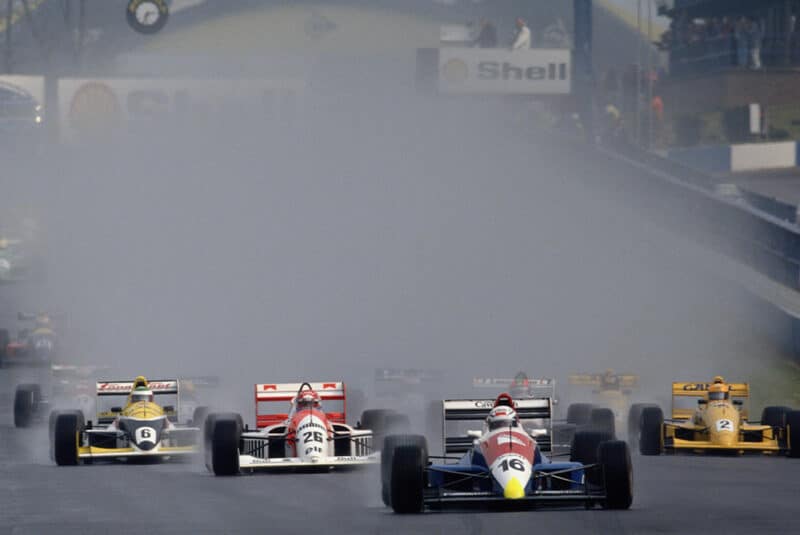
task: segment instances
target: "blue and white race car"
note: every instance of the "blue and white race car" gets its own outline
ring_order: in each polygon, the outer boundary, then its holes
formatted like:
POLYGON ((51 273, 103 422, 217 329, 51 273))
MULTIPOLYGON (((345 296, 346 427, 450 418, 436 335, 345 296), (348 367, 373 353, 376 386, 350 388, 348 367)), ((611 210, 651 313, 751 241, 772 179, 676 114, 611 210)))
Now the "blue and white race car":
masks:
POLYGON ((439 509, 448 507, 527 508, 555 505, 601 506, 608 509, 628 509, 632 502, 632 470, 629 450, 626 442, 614 440, 608 433, 597 431, 580 431, 576 433, 571 448, 569 461, 559 462, 549 458, 537 443, 535 436, 522 425, 527 420, 550 419, 553 401, 547 398, 513 400, 509 394, 503 393, 494 400, 447 400, 443 402, 445 424, 484 420, 484 430, 467 430, 464 436, 444 436, 444 457, 429 456, 426 438, 419 435, 391 435, 385 438, 381 460, 382 498, 397 513, 420 513, 426 509, 439 509), (461 452, 461 457, 447 455, 461 452))

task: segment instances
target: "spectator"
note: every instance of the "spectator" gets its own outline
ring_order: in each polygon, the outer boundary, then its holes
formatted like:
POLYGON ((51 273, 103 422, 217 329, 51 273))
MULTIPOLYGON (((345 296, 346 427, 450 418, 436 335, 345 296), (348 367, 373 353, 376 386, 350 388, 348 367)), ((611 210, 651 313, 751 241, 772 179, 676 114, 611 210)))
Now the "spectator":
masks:
POLYGON ((760 24, 757 20, 753 19, 748 22, 748 30, 747 32, 748 44, 750 51, 750 66, 756 70, 760 70, 762 66, 761 61, 761 47, 763 39, 763 35, 760 24))
POLYGON ((516 31, 511 46, 511 50, 530 49, 532 40, 531 36, 531 32, 526 23, 521 17, 516 20, 516 31))
POLYGON ((497 45, 497 34, 495 26, 491 22, 486 19, 481 19, 480 24, 480 30, 478 36, 473 42, 473 46, 484 48, 495 48, 497 45))
POLYGON ((736 65, 743 67, 747 67, 748 63, 748 20, 742 15, 736 23, 734 29, 734 38, 736 43, 737 57, 736 65))

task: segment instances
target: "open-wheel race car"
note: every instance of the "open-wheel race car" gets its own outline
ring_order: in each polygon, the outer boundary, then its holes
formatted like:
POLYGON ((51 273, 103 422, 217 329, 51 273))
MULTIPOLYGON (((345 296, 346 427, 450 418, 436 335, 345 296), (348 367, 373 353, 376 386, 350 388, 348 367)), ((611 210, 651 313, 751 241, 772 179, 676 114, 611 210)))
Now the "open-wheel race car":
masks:
POLYGON ((54 326, 54 316, 44 313, 36 314, 18 313, 17 320, 24 325, 32 323, 32 327, 25 327, 18 330, 16 336, 12 338, 8 329, 0 329, 0 367, 19 366, 37 367, 50 365, 57 359, 60 348, 60 339, 54 326))
POLYGON ((97 405, 97 423, 85 422, 82 410, 55 410, 50 413, 49 424, 51 455, 58 465, 85 464, 101 460, 144 461, 163 461, 180 459, 199 453, 200 429, 189 422, 178 423, 179 381, 175 379, 150 381, 140 375, 133 381, 100 381, 96 383, 97 405), (171 405, 155 403, 156 396, 175 403, 171 405), (124 405, 108 405, 118 403, 119 398, 124 398, 124 405))
POLYGON ((639 450, 642 455, 658 455, 665 452, 703 453, 708 452, 784 454, 792 457, 800 457, 800 412, 787 407, 773 406, 763 408, 760 422, 750 422, 748 418, 750 389, 748 383, 728 383, 720 376, 716 376, 711 383, 687 382, 672 382, 672 410, 670 419, 665 420, 661 408, 656 405, 644 408, 639 417, 639 450))
POLYGON ((483 430, 467 430, 466 435, 444 436, 444 457, 429 456, 426 437, 418 435, 389 435, 384 442, 381 459, 382 500, 397 513, 420 513, 427 509, 458 508, 493 508, 508 509, 563 505, 600 506, 610 509, 628 509, 632 502, 632 470, 629 451, 626 442, 614 440, 606 433, 598 431, 579 431, 574 436, 569 461, 559 462, 551 459, 523 424, 525 418, 549 418, 551 407, 549 400, 533 399, 513 400, 509 394, 502 394, 494 400, 448 400, 444 402, 445 422, 484 422, 483 430))
MULTIPOLYGON (((373 432, 368 429, 358 429, 346 424, 346 390, 344 382, 303 382, 305 383, 255 384, 256 429, 243 428, 241 416, 235 413, 211 414, 207 417, 205 426, 206 448, 206 465, 215 475, 231 475, 243 472, 292 470, 299 471, 323 471, 352 468, 378 463, 379 459, 373 448, 373 432), (281 403, 283 410, 273 408, 276 403, 281 403)), ((370 418, 374 421, 379 414, 373 414, 370 418)), ((394 413, 385 412, 384 417, 394 413)))
POLYGON ((24 428, 43 422, 51 410, 61 407, 69 407, 80 410, 86 420, 90 419, 94 413, 95 401, 94 383, 92 379, 102 368, 94 366, 59 364, 52 364, 46 383, 24 383, 16 386, 14 400, 14 421, 15 427, 24 428))

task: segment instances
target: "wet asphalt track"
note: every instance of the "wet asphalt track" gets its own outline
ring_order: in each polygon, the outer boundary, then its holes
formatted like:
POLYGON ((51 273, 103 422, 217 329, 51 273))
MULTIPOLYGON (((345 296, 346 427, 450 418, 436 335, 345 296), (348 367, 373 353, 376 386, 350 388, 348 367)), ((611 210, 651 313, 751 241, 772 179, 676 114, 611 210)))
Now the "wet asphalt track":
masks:
MULTIPOLYGON (((797 504, 800 476, 800 460, 763 457, 758 458, 666 456, 655 458, 634 457, 635 500, 631 511, 614 512, 583 509, 513 513, 441 513, 402 517, 392 514, 380 504, 375 472, 315 475, 266 475, 215 478, 198 464, 133 466, 107 465, 56 467, 47 458, 46 432, 40 429, 22 430, 13 429, 10 405, 14 384, 30 376, 30 372, 2 370, 0 374, 0 533, 29 534, 56 533, 270 533, 459 533, 710 533, 791 533, 800 531, 797 504)), ((24 288, 0 287, 4 313, 25 301, 24 288)), ((742 327, 742 319, 726 312, 732 331, 740 331, 746 342, 757 335, 742 327)), ((649 262, 676 261, 658 256, 661 246, 649 249, 649 262)), ((710 309, 738 304, 737 298, 720 298, 710 309)), ((693 274, 711 285, 716 283, 706 276, 693 274)), ((674 329, 685 328, 676 317, 674 329)))
POLYGON ((14 430, 4 406, 0 440, 1 533, 27 534, 56 533, 309 533, 526 533, 708 533, 711 529, 723 533, 796 533, 799 527, 796 516, 800 462, 792 459, 669 456, 656 458, 634 457, 636 494, 633 508, 625 512, 581 509, 508 513, 439 513, 400 517, 380 506, 374 472, 314 475, 264 475, 215 478, 198 465, 156 465, 140 466, 102 465, 58 468, 48 461, 43 444, 47 434, 41 430, 14 430))

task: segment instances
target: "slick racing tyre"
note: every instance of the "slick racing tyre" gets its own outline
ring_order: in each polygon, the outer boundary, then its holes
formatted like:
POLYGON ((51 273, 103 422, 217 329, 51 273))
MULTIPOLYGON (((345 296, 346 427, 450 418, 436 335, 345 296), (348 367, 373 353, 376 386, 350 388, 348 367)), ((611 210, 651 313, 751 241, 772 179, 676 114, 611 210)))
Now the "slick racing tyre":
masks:
POLYGON ((590 425, 591 429, 602 432, 608 433, 612 438, 615 437, 615 417, 613 411, 608 408, 592 408, 590 415, 590 425))
POLYGON ((624 441, 613 440, 604 442, 600 444, 598 452, 599 461, 603 468, 604 483, 606 496, 602 506, 607 509, 629 509, 633 500, 632 486, 632 467, 630 453, 628 446, 624 441))
POLYGON ((424 506, 425 468, 427 464, 427 452, 420 444, 403 444, 393 448, 389 481, 391 506, 395 513, 403 514, 422 513, 424 506))
POLYGON ((591 420, 591 413, 594 405, 587 403, 573 403, 568 406, 567 413, 567 423, 568 423, 580 426, 589 424, 591 420))
POLYGON ((800 411, 790 411, 786 416, 788 451, 788 456, 794 458, 800 457, 800 411))
POLYGON ((789 407, 781 406, 767 406, 762 410, 761 419, 761 425, 767 425, 773 428, 784 428, 786 424, 786 415, 793 410, 789 407))
POLYGON ((410 430, 410 419, 406 414, 396 413, 392 413, 386 416, 383 432, 387 434, 392 433, 408 433, 410 430))
POLYGON ((642 412, 645 407, 657 407, 657 405, 650 403, 636 403, 631 405, 628 413, 627 426, 627 438, 629 443, 633 446, 637 445, 641 424, 641 418, 642 412))
POLYGON ((424 453, 424 458, 427 459, 428 453, 427 441, 424 436, 418 435, 388 435, 383 442, 381 452, 381 487, 382 501, 388 507, 392 507, 390 482, 394 451, 401 446, 417 446, 422 448, 424 453))
POLYGON ((10 342, 10 337, 8 329, 0 329, 0 368, 4 367, 4 362, 6 357, 7 347, 10 342))
POLYGON ((643 408, 641 415, 641 423, 639 437, 639 450, 642 455, 661 455, 663 448, 663 412, 659 406, 643 408))
MULTIPOLYGON (((598 462, 598 453, 600 444, 614 438, 607 432, 588 430, 590 431, 577 431, 573 438, 570 453, 570 461, 580 463, 586 465, 596 465, 598 462)), ((594 466, 586 469, 585 476, 587 482, 596 485, 602 484, 602 472, 598 467, 594 466)))
POLYGON ((54 440, 54 459, 57 465, 62 466, 73 465, 77 465, 79 461, 78 452, 78 447, 84 427, 83 415, 77 411, 70 411, 57 413, 55 420, 53 440, 54 440))
POLYGON ((212 423, 211 436, 211 464, 213 473, 218 476, 227 476, 239 474, 239 444, 242 430, 239 415, 230 413, 216 415, 212 423))
POLYGON ((365 429, 372 430, 374 434, 383 432, 387 416, 396 412, 390 409, 369 409, 362 412, 359 422, 359 429, 365 429))
POLYGON ((57 409, 50 412, 48 421, 49 451, 49 455, 51 460, 55 461, 55 453, 54 455, 55 447, 55 439, 54 441, 55 433, 55 425, 57 418, 60 413, 57 409))
POLYGON ((30 426, 37 410, 41 399, 41 389, 39 384, 22 384, 17 386, 15 393, 14 404, 14 419, 15 427, 20 428, 26 428, 30 426))

